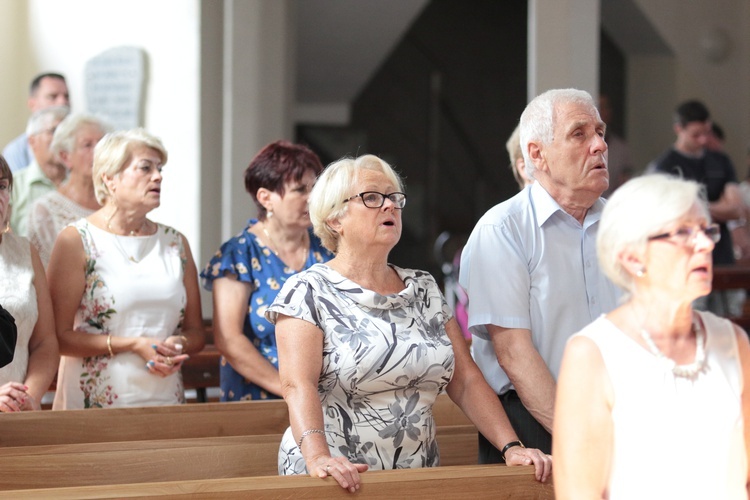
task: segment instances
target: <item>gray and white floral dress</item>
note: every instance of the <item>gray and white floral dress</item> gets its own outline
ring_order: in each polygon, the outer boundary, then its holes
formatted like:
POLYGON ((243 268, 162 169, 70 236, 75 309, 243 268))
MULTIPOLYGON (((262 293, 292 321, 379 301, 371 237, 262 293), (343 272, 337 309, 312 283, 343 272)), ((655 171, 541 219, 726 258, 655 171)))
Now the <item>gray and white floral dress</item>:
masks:
MULTIPOLYGON (((313 323, 324 332, 323 359, 318 389, 323 411, 326 437, 332 456, 344 456, 354 463, 366 463, 373 469, 418 468, 440 465, 431 405, 451 380, 454 369, 454 353, 444 326, 452 314, 434 278, 427 272, 393 267, 406 286, 400 293, 386 296, 365 289, 323 264, 318 264, 288 279, 265 316, 274 324, 279 313, 313 323)), ((307 474, 305 462, 289 427, 282 438, 278 461, 279 475, 307 474)))

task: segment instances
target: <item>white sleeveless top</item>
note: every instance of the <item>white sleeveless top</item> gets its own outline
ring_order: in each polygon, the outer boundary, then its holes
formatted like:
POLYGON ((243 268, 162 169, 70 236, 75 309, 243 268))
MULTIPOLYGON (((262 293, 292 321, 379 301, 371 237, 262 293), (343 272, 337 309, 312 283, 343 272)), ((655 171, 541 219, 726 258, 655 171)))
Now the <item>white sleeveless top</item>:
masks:
POLYGON ((5 233, 0 244, 0 304, 14 317, 17 328, 17 340, 14 357, 11 363, 0 369, 0 385, 13 381, 23 383, 26 377, 29 357, 29 341, 38 318, 37 297, 34 285, 34 272, 31 257, 30 243, 26 238, 10 233, 5 233))
MULTIPOLYGON (((187 298, 183 282, 185 254, 180 234, 170 227, 159 224, 155 234, 148 236, 117 236, 94 226, 84 219, 73 224, 80 234, 87 257, 86 268, 86 286, 74 323, 74 330, 97 335, 112 335, 118 337, 146 337, 162 340, 176 333, 183 318, 187 298)), ((65 356, 61 357, 53 409, 76 409, 98 407, 122 407, 168 405, 185 402, 181 375, 177 373, 165 378, 149 373, 145 360, 133 352, 116 354, 112 359, 106 355, 83 358, 65 356)))
POLYGON ((743 432, 744 427, 741 409, 742 375, 734 330, 730 321, 705 312, 697 312, 703 320, 707 335, 707 368, 694 380, 676 377, 651 353, 622 332, 603 316, 577 334, 591 339, 599 348, 614 390, 612 417, 614 422, 614 447, 608 499, 740 499, 747 500, 745 485, 748 470, 743 432))

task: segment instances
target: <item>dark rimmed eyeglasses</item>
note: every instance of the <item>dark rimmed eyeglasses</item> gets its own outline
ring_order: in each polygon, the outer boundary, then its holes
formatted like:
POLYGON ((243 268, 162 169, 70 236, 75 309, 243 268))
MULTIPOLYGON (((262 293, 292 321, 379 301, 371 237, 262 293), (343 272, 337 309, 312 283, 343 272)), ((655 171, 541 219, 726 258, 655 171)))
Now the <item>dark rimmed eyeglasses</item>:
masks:
POLYGON ((679 228, 673 231, 649 237, 648 241, 657 240, 669 240, 673 242, 684 246, 695 245, 698 236, 701 232, 710 240, 714 243, 718 243, 721 237, 720 225, 714 223, 704 227, 685 227, 679 228))
POLYGON ((367 191, 354 195, 342 201, 345 203, 353 199, 360 197, 367 208, 373 208, 377 209, 383 206, 387 197, 394 205, 398 209, 403 209, 406 203, 406 194, 401 192, 395 192, 387 194, 373 191, 367 191))

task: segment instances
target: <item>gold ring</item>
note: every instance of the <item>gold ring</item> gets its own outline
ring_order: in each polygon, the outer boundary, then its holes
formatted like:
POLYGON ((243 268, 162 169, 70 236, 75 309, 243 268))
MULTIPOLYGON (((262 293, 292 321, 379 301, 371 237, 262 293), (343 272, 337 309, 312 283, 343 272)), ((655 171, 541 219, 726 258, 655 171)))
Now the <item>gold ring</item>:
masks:
POLYGON ((169 357, 166 357, 166 361, 165 362, 168 366, 172 366, 173 365, 173 361, 171 357, 167 356, 169 357))
POLYGON ((331 474, 329 473, 330 465, 330 464, 327 464, 325 470, 327 474, 331 474))

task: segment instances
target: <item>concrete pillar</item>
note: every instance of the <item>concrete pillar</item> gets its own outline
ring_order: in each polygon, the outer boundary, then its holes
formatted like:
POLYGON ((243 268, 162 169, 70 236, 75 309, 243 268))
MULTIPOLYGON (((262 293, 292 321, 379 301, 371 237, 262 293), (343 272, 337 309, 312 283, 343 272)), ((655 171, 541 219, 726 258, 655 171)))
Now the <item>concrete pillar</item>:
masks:
POLYGON ((598 97, 599 40, 600 34, 600 0, 528 0, 528 100, 551 88, 564 88, 573 87, 588 91, 594 98, 598 97))
POLYGON ((222 241, 241 229, 248 218, 255 214, 255 208, 244 187, 243 173, 253 156, 266 144, 276 139, 292 139, 292 125, 291 116, 294 99, 294 27, 292 6, 290 0, 225 0, 224 9, 223 120, 221 225, 222 241))

